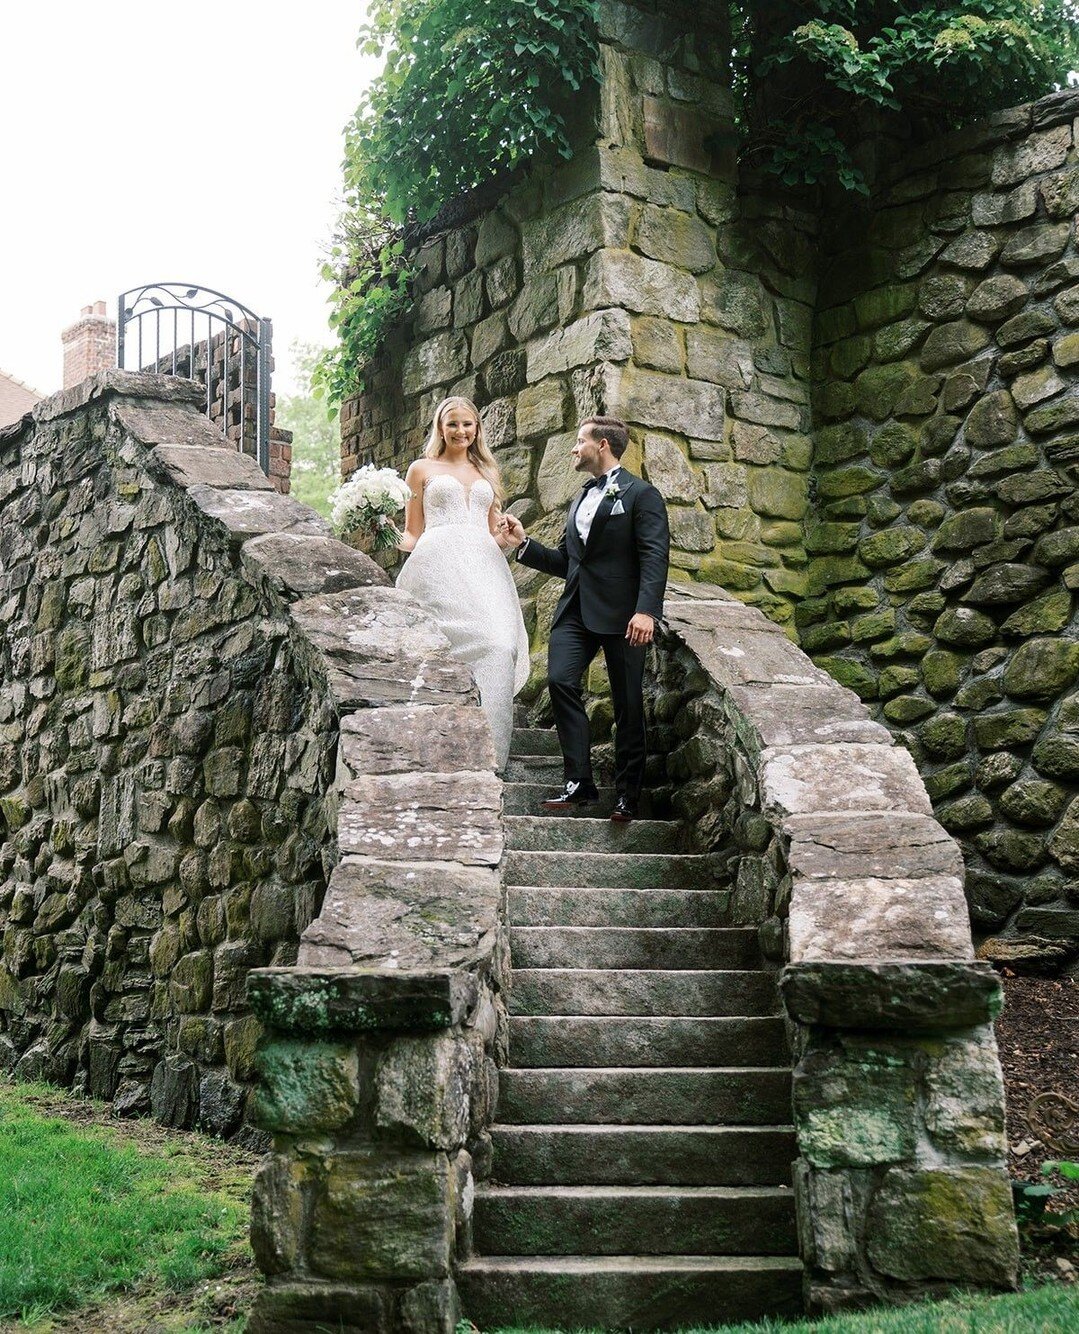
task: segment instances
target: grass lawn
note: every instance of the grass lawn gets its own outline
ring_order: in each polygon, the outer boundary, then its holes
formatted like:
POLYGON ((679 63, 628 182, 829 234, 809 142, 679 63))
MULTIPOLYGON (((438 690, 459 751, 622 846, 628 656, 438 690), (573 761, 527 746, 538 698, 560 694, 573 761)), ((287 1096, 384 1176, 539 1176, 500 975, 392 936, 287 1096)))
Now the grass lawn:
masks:
POLYGON ((108 1109, 45 1086, 0 1083, 0 1330, 89 1330, 238 1328, 219 1293, 216 1303, 213 1280, 235 1269, 251 1270, 246 1238, 251 1180, 257 1157, 202 1136, 166 1130, 144 1121, 106 1124, 108 1109))

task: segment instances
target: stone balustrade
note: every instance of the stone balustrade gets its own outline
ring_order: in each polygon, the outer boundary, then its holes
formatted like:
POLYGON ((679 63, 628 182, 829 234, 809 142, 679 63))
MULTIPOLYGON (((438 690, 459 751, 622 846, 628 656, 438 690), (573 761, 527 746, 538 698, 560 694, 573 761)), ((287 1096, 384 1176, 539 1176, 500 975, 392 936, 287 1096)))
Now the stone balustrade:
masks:
POLYGON ((695 827, 703 850, 732 851, 734 922, 759 925, 762 949, 778 968, 795 1064, 793 1110, 799 1154, 795 1176, 809 1309, 823 1311, 946 1292, 957 1284, 1010 1289, 1016 1282, 1018 1244, 1005 1165, 1003 1085, 991 1023, 1001 1004, 1000 986, 990 966, 974 961, 959 849, 937 821, 913 762, 853 694, 811 663, 774 624, 717 589, 699 586, 670 589, 652 707, 656 743, 665 754, 670 804, 695 827))

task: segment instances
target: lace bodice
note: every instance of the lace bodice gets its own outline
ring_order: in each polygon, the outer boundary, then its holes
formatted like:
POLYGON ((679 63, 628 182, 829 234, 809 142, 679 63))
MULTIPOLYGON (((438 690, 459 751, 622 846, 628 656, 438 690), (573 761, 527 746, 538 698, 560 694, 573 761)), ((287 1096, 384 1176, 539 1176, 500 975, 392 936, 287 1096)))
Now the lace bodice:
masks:
POLYGON ((465 484, 451 474, 435 474, 426 481, 424 489, 424 520, 426 529, 452 525, 469 525, 488 530, 488 513, 494 498, 493 488, 485 478, 476 479, 466 490, 465 484))

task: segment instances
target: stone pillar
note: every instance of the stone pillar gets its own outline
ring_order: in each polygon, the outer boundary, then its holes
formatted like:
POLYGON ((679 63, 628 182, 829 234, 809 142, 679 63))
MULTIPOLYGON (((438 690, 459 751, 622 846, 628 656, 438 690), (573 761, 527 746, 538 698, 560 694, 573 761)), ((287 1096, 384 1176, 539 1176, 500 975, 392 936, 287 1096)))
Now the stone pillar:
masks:
POLYGON ((116 323, 107 313, 105 301, 98 301, 83 308, 79 319, 60 334, 64 350, 63 389, 69 389, 98 372, 112 369, 116 364, 116 323))

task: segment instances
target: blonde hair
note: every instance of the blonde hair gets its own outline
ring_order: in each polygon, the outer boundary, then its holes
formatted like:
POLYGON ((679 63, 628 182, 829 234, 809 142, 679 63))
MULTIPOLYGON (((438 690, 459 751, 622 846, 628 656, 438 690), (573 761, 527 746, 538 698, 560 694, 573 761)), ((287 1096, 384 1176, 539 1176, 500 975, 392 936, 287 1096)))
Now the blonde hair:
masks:
POLYGON ((492 485, 497 506, 501 509, 505 495, 498 463, 485 441, 482 421, 478 410, 472 401, 462 396, 451 396, 441 401, 435 411, 429 436, 424 449, 425 457, 437 459, 445 452, 445 443, 441 427, 443 417, 453 408, 463 408, 473 415, 477 425, 476 435, 467 451, 467 457, 480 474, 492 485))

